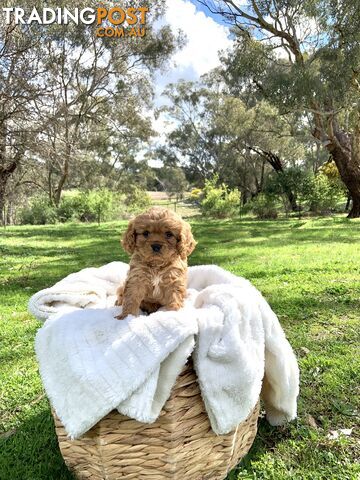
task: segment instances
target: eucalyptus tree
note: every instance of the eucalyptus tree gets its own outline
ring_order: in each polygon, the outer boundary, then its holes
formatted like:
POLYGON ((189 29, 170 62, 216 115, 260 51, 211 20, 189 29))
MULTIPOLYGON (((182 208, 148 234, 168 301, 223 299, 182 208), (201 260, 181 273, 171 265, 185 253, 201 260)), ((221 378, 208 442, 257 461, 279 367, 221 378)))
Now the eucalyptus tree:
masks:
POLYGON ((352 199, 352 207, 348 217, 360 217, 360 3, 349 0, 305 0, 301 2, 290 0, 249 0, 242 2, 231 0, 197 0, 213 12, 219 14, 231 26, 235 37, 233 50, 223 56, 224 74, 234 94, 240 94, 246 89, 250 90, 259 98, 263 98, 277 107, 281 113, 299 112, 312 117, 312 135, 333 158, 352 199))
MULTIPOLYGON (((142 37, 97 37, 96 31, 97 26, 78 23, 44 25, 36 23, 15 25, 14 21, 8 26, 2 17, 0 27, 0 205, 2 209, 9 182, 22 165, 25 172, 28 161, 38 166, 36 176, 32 167, 30 177, 21 176, 21 182, 31 182, 47 190, 51 203, 58 205, 64 188, 68 185, 72 175, 76 175, 82 159, 86 156, 90 159, 88 144, 103 130, 105 135, 114 135, 117 139, 106 140, 108 144, 120 143, 121 133, 127 132, 131 138, 140 131, 139 124, 145 125, 141 118, 148 109, 152 95, 152 75, 155 70, 162 67, 173 51, 181 42, 180 37, 174 35, 169 27, 158 21, 164 13, 165 0, 155 0, 149 8, 146 27, 146 35, 142 37), (124 115, 118 114, 119 109, 124 115)), ((89 6, 86 0, 63 0, 56 2, 48 2, 47 7, 85 8, 89 6)), ((43 1, 25 3, 26 18, 33 7, 43 8, 43 1)), ((123 8, 142 6, 141 0, 127 1, 122 2, 123 8)), ((16 6, 15 0, 6 0, 3 6, 16 6)), ((111 7, 117 3, 112 1, 103 1, 103 6, 111 7)), ((141 138, 150 133, 150 128, 144 128, 141 138)), ((123 145, 130 144, 126 138, 123 145)), ((100 160, 93 155, 94 162, 100 160)))
MULTIPOLYGON (((104 141, 107 145, 107 155, 111 151, 113 168, 118 168, 120 152, 127 148, 136 135, 143 140, 150 131, 147 125, 140 131, 139 125, 144 126, 147 122, 142 119, 143 113, 149 107, 152 93, 151 76, 155 69, 160 67, 176 47, 177 40, 166 25, 155 31, 154 24, 164 12, 165 1, 159 0, 151 6, 148 16, 146 37, 137 38, 130 37, 118 38, 99 38, 95 36, 96 25, 79 27, 79 25, 63 26, 49 31, 42 44, 48 88, 52 91, 38 105, 40 114, 44 120, 44 129, 40 132, 39 141, 47 151, 46 170, 48 178, 50 199, 57 205, 60 201, 62 190, 81 161, 85 144, 84 140, 88 139, 90 145, 104 149, 104 141), (99 141, 102 134, 102 142, 92 141, 92 135, 99 141)), ((123 3, 124 8, 128 5, 134 7, 142 5, 141 1, 123 3)), ((109 5, 115 2, 104 2, 109 5)))
MULTIPOLYGON (((174 127, 168 136, 168 145, 160 151, 164 163, 169 164, 176 158, 187 173, 189 180, 200 186, 215 174, 219 175, 219 180, 241 190, 243 202, 264 190, 267 175, 272 170, 281 175, 287 167, 304 161, 305 153, 305 145, 302 128, 296 116, 279 116, 277 109, 264 100, 248 102, 238 97, 230 95, 215 83, 210 86, 201 85, 190 82, 181 82, 170 86, 164 91, 171 103, 161 109, 173 122, 174 127)), ((284 192, 292 209, 297 210, 296 199, 290 188, 284 183, 284 192)))
MULTIPOLYGON (((26 144, 28 140, 36 122, 36 113, 34 107, 34 101, 40 98, 44 90, 36 83, 42 71, 38 54, 38 40, 32 37, 29 25, 18 26, 13 23, 7 24, 1 15, 0 20, 0 223, 5 222, 5 202, 6 192, 10 181, 23 162, 26 149, 26 144)), ((11 3, 6 0, 2 3, 4 7, 11 3)))

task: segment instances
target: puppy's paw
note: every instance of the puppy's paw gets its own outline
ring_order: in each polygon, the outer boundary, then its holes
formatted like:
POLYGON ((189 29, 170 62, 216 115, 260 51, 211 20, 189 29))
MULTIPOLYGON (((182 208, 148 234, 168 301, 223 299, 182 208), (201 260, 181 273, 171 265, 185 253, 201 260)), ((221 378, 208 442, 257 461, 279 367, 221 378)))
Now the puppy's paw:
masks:
POLYGON ((131 313, 121 312, 123 313, 119 313, 121 314, 115 316, 114 318, 116 318, 118 320, 123 320, 128 317, 132 318, 137 316, 139 316, 131 313))
POLYGON ((124 286, 125 285, 121 285, 117 288, 116 293, 116 297, 117 297, 115 302, 115 306, 121 306, 123 302, 124 286))

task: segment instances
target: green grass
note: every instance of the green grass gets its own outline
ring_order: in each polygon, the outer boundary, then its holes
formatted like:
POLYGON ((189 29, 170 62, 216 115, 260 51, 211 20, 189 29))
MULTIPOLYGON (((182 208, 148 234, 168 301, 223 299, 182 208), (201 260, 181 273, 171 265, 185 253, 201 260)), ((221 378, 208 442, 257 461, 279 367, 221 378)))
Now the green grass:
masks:
MULTIPOLYGON (((299 220, 257 221, 249 219, 233 221, 204 221, 194 217, 192 224, 199 244, 189 264, 215 263, 239 275, 247 277, 263 292, 277 314, 298 357, 301 371, 301 390, 298 419, 290 425, 280 428, 272 428, 261 418, 257 438, 249 454, 229 476, 229 480, 242 479, 263 479, 354 480, 360 477, 358 431, 354 428, 350 436, 340 435, 338 439, 328 438, 329 431, 355 427, 359 424, 359 410, 360 252, 360 222, 338 218, 299 220)), ((0 233, 0 433, 0 480, 68 480, 72 478, 65 466, 58 450, 48 404, 41 385, 33 350, 34 336, 40 324, 29 315, 26 308, 30 295, 52 284, 69 273, 90 266, 98 266, 114 260, 127 260, 119 245, 119 237, 125 226, 125 221, 100 225, 64 225, 40 227, 12 227, 0 233)))

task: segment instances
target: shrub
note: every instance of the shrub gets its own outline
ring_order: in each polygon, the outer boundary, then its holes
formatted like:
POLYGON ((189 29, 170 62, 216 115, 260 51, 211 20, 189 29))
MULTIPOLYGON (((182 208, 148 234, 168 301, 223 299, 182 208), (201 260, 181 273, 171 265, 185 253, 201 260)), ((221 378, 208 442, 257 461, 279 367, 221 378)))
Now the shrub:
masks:
POLYGON ((138 213, 149 208, 152 202, 150 197, 147 192, 143 190, 138 187, 134 187, 126 196, 125 201, 126 210, 130 213, 138 213))
POLYGON ((342 191, 337 184, 332 181, 323 173, 320 173, 312 178, 308 201, 309 205, 311 211, 319 213, 327 213, 336 210, 336 206, 339 201, 343 195, 342 191))
POLYGON ((116 194, 105 188, 100 189, 84 191, 75 195, 69 196, 64 196, 61 201, 57 211, 58 217, 61 222, 65 222, 71 220, 78 220, 81 222, 96 222, 100 223, 107 220, 111 220, 116 217, 116 212, 114 209, 114 205, 118 199, 116 194))
POLYGON ((254 214, 260 219, 273 219, 277 218, 278 214, 277 212, 275 199, 271 195, 260 194, 251 201, 251 207, 254 214))
POLYGON ((65 222, 69 221, 96 222, 100 223, 104 221, 125 217, 130 213, 136 213, 147 208, 151 205, 151 199, 147 193, 138 188, 134 188, 126 197, 122 194, 115 193, 105 188, 70 194, 65 194, 62 199, 58 208, 51 206, 48 199, 44 196, 36 197, 31 201, 29 206, 23 209, 20 214, 20 223, 39 224, 55 223, 56 221, 65 222))
POLYGON ((96 221, 99 223, 113 218, 113 205, 115 201, 115 194, 107 189, 98 189, 94 190, 85 191, 72 195, 67 195, 63 197, 57 210, 57 214, 59 221, 64 222, 73 220, 77 220, 83 222, 92 222, 96 221))
POLYGON ((233 217, 239 214, 240 202, 240 192, 236 189, 230 189, 224 184, 217 185, 218 177, 214 175, 213 179, 206 181, 203 191, 203 197, 200 203, 201 212, 206 216, 221 218, 233 217))
POLYGON ((79 220, 80 201, 80 197, 78 194, 74 196, 65 196, 63 197, 57 210, 57 216, 60 222, 65 222, 73 220, 79 220))
POLYGON ((55 207, 51 205, 49 199, 44 195, 38 195, 31 200, 28 206, 23 208, 20 212, 20 223, 23 224, 41 225, 48 224, 52 224, 56 223, 57 217, 57 213, 55 207))
POLYGON ((311 179, 312 175, 299 166, 294 167, 290 167, 281 172, 272 172, 269 176, 266 183, 264 194, 269 198, 277 197, 282 199, 286 211, 294 207, 290 205, 289 194, 291 193, 297 205, 297 210, 302 210, 311 189, 309 182, 311 183, 311 179))
POLYGON ((193 188, 190 193, 189 200, 194 203, 198 205, 201 200, 201 199, 203 192, 200 188, 193 188))
POLYGON ((75 213, 75 218, 83 222, 98 222, 99 224, 103 221, 109 220, 113 218, 113 207, 115 194, 108 189, 102 188, 104 189, 99 189, 82 192, 78 195, 72 198, 72 203, 75 213))
POLYGON ((284 198, 287 191, 291 191, 295 197, 300 211, 307 210, 318 213, 325 213, 335 211, 338 203, 344 198, 345 190, 341 180, 336 176, 336 172, 331 164, 327 164, 322 167, 316 176, 311 172, 307 171, 300 167, 293 167, 287 168, 284 172, 271 174, 267 181, 265 193, 268 197, 280 196, 284 198))

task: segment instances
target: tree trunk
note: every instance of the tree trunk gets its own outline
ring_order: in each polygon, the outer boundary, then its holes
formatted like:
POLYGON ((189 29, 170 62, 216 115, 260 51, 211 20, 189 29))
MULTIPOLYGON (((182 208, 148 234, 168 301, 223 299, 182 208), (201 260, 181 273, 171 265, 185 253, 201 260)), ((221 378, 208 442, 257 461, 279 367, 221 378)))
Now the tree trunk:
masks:
MULTIPOLYGON (((320 140, 331 155, 335 162, 342 180, 347 188, 352 200, 352 206, 347 218, 360 218, 360 113, 359 111, 356 125, 352 134, 350 135, 346 132, 340 129, 338 124, 334 116, 328 116, 325 124, 323 116, 319 113, 314 113, 315 127, 313 133, 314 137, 320 140)), ((316 103, 314 107, 318 108, 316 103)))
POLYGON ((287 185, 283 185, 283 189, 286 196, 290 204, 292 213, 293 212, 298 212, 299 210, 299 206, 298 206, 296 198, 294 194, 291 190, 287 185))
POLYGON ((11 198, 9 200, 8 198, 8 203, 6 211, 6 223, 7 225, 11 225, 13 222, 13 202, 11 198))
POLYGON ((358 153, 356 148, 353 148, 347 135, 344 132, 336 131, 336 140, 335 145, 329 144, 328 148, 336 164, 343 182, 347 188, 352 200, 352 206, 348 215, 348 218, 360 218, 360 158, 356 158, 358 153))
POLYGON ((0 186, 0 225, 6 225, 5 222, 5 192, 0 186))
POLYGON ((348 192, 347 199, 345 207, 345 212, 348 212, 350 207, 351 199, 351 197, 349 193, 348 192))
POLYGON ((60 179, 56 189, 55 190, 53 198, 53 202, 57 208, 59 206, 63 189, 68 179, 69 173, 69 161, 71 153, 71 147, 68 143, 66 150, 66 152, 64 156, 64 161, 63 168, 62 170, 60 179))
POLYGON ((18 162, 14 160, 9 165, 5 166, 0 166, 0 222, 2 225, 6 225, 5 211, 6 189, 7 183, 10 177, 17 168, 18 162))
POLYGON ((346 185, 351 195, 352 199, 352 207, 348 215, 348 218, 360 218, 360 110, 357 113, 357 121, 351 140, 351 157, 348 162, 346 171, 347 179, 347 183, 346 185))
POLYGON ((360 218, 360 174, 359 159, 355 159, 354 156, 355 152, 350 148, 350 150, 345 149, 342 145, 335 147, 331 152, 340 174, 342 180, 348 189, 352 202, 351 208, 348 214, 348 218, 360 218))
MULTIPOLYGON (((270 151, 266 151, 253 147, 247 147, 257 153, 268 162, 278 175, 284 173, 284 170, 282 162, 279 156, 275 154, 270 151)), ((282 182, 281 181, 282 185, 283 191, 288 200, 290 205, 293 212, 299 212, 299 207, 295 195, 289 186, 282 182)))
POLYGON ((348 215, 348 218, 360 218, 360 195, 355 197, 353 195, 352 200, 352 207, 348 215))

